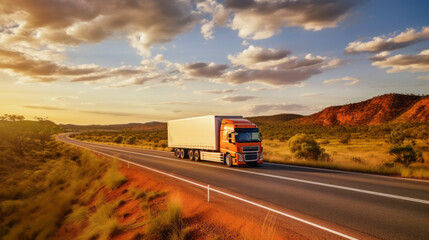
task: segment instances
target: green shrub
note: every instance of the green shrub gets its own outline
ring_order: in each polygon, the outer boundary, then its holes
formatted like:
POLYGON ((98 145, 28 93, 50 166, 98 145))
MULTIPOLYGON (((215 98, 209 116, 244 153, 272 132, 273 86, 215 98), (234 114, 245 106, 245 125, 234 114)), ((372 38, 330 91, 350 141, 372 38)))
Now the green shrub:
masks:
POLYGON ((324 154, 324 149, 320 147, 318 143, 310 136, 306 134, 297 134, 290 139, 289 138, 288 145, 292 153, 294 153, 296 157, 301 158, 312 160, 321 160, 328 161, 329 159, 329 155, 325 153, 324 154))
POLYGON ((126 142, 128 143, 126 144, 135 144, 137 140, 137 137, 135 136, 132 136, 128 137, 128 138, 126 142))
POLYGON ((120 135, 118 136, 115 138, 114 137, 114 142, 119 144, 122 143, 123 139, 124 138, 120 135))
POLYGON ((423 157, 421 152, 416 150, 409 144, 406 145, 396 146, 395 146, 391 148, 389 152, 390 154, 395 156, 395 159, 392 161, 395 163, 401 164, 406 167, 413 163, 419 162, 423 163, 424 161, 423 157))

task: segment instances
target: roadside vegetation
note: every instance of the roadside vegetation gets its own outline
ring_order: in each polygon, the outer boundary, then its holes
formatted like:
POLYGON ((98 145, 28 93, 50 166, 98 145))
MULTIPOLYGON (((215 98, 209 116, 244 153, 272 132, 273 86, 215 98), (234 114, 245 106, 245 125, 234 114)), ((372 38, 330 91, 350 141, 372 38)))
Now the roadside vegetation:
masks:
MULTIPOLYGON (((394 123, 371 126, 304 126, 282 121, 267 121, 265 118, 262 122, 254 121, 258 125, 263 136, 264 157, 265 161, 344 170, 419 178, 429 178, 429 123, 394 123)), ((167 145, 167 130, 154 130, 134 131, 130 130, 116 131, 98 131, 90 130, 74 136, 77 140, 97 142, 150 149, 170 151, 167 145)))
POLYGON ((165 130, 146 130, 134 131, 129 129, 125 129, 121 131, 98 131, 96 130, 86 131, 80 134, 73 134, 70 136, 80 141, 95 142, 99 142, 107 144, 112 144, 126 146, 130 146, 148 149, 157 150, 168 150, 167 131, 165 130))
POLYGON ((152 202, 166 197, 166 192, 147 192, 143 189, 127 188, 128 179, 120 170, 119 163, 109 158, 102 157, 54 140, 54 134, 64 131, 55 124, 45 119, 39 118, 34 121, 26 121, 22 116, 14 115, 4 115, 0 121, 0 239, 10 240, 45 239, 108 239, 131 231, 132 239, 189 239, 189 228, 183 219, 180 204, 176 203, 161 202, 164 206, 157 206, 157 212, 151 209, 152 202), (137 203, 139 211, 124 210, 124 205, 137 203), (141 215, 128 221, 124 220, 127 216, 137 213, 141 215))

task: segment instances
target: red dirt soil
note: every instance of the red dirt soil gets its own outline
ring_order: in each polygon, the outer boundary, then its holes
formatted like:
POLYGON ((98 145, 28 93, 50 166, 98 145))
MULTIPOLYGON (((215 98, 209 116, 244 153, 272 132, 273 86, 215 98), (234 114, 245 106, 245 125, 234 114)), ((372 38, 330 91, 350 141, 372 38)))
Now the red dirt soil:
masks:
MULTIPOLYGON (((129 169, 126 164, 122 164, 120 171, 127 177, 128 181, 117 189, 112 191, 106 188, 102 188, 88 205, 93 213, 95 212, 97 204, 100 198, 107 202, 114 201, 121 201, 120 206, 115 210, 115 215, 121 225, 141 223, 148 219, 148 212, 142 206, 140 200, 136 200, 128 192, 129 188, 143 189, 147 192, 154 191, 167 193, 149 202, 149 209, 153 213, 166 209, 168 202, 172 200, 181 203, 185 224, 191 228, 190 239, 247 239, 252 240, 275 239, 342 239, 337 236, 291 219, 213 192, 210 195, 210 203, 207 202, 207 190, 137 166, 131 165, 129 169)), ((215 187, 216 189, 233 194, 251 201, 265 205, 286 213, 338 231, 347 234, 363 239, 372 239, 371 237, 360 233, 295 212, 255 199, 240 195, 221 188, 215 187)), ((62 225, 53 239, 76 239, 84 228, 84 224, 62 225)), ((128 240, 135 239, 136 234, 143 231, 145 226, 143 226, 115 233, 113 239, 118 240, 128 240)))

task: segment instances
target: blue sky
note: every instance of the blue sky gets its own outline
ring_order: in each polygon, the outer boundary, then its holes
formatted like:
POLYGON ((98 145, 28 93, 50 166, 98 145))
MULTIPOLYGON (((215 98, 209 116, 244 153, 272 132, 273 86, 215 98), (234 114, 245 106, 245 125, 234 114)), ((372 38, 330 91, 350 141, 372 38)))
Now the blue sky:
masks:
POLYGON ((140 0, 141 9, 112 0, 101 2, 104 7, 92 2, 94 11, 86 13, 84 6, 52 0, 50 4, 60 10, 34 10, 30 1, 12 6, 0 6, 5 11, 1 22, 0 39, 1 113, 23 114, 28 118, 39 116, 47 117, 55 122, 84 124, 159 121, 210 114, 231 114, 248 116, 287 113, 311 114, 331 105, 340 105, 364 100, 374 96, 392 92, 420 94, 429 94, 429 22, 427 1, 398 1, 370 0, 366 1, 306 0, 294 5, 287 1, 244 1, 242 5, 229 1, 171 1, 171 7, 168 1, 140 0), (203 24, 212 32, 204 35, 203 24), (351 42, 354 47, 347 49, 354 54, 344 52, 351 42))

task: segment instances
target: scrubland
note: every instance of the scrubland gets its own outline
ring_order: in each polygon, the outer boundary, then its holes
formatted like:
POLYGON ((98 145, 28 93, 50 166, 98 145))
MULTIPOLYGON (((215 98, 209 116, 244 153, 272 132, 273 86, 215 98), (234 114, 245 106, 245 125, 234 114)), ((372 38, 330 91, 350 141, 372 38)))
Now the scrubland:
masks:
POLYGON ((118 162, 112 159, 94 155, 94 154, 56 141, 52 135, 62 130, 50 121, 26 121, 22 119, 0 120, 0 238, 5 240, 48 239, 111 239, 128 233, 128 238, 122 239, 184 239, 188 237, 189 229, 182 218, 181 206, 178 202, 163 201, 156 212, 151 208, 152 202, 160 198, 165 198, 166 192, 159 192, 147 191, 143 188, 125 188, 128 180, 126 176, 119 171, 118 162), (136 207, 132 211, 123 208, 128 203, 136 207), (129 220, 124 220, 128 215, 138 214, 140 215, 129 220))
MULTIPOLYGON (((373 126, 332 126, 328 127, 320 126, 302 126, 285 122, 265 122, 257 122, 263 136, 264 160, 268 162, 282 163, 352 171, 419 178, 429 178, 429 124, 425 123, 401 124, 384 124, 373 126), (288 145, 289 139, 298 134, 305 134, 314 139, 324 152, 324 158, 313 159, 300 157, 295 153, 293 153, 288 145), (412 153, 421 154, 420 158, 408 165, 402 164, 395 160, 398 156, 390 152, 392 149, 408 145, 412 148, 412 153)), ((169 151, 167 144, 167 130, 154 130, 136 131, 126 130, 124 131, 89 131, 73 136, 79 140, 143 148, 169 151)), ((408 152, 404 152, 400 157, 407 157, 408 152)))

